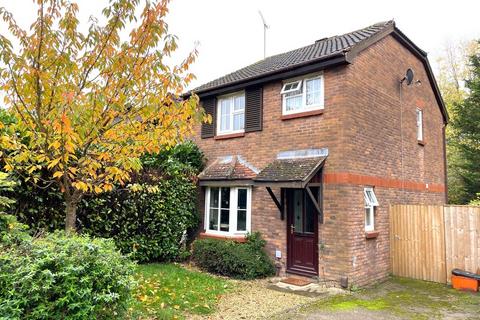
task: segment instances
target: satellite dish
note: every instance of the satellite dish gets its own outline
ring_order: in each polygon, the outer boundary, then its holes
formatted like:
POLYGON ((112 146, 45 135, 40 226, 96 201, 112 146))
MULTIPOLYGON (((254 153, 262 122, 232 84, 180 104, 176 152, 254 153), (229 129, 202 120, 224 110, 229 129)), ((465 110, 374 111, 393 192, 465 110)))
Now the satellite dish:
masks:
POLYGON ((406 72, 405 79, 407 83, 407 85, 411 85, 413 81, 414 77, 414 73, 412 69, 410 67, 406 72))

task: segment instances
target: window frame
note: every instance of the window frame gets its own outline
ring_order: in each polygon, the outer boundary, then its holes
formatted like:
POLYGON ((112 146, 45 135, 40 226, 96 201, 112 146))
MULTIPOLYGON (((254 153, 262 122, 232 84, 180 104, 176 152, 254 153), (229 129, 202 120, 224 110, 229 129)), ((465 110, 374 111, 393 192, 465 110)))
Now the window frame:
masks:
POLYGON ((217 136, 233 134, 238 133, 245 133, 245 122, 246 100, 245 91, 238 91, 233 93, 228 94, 217 97, 216 110, 216 134, 217 136), (221 130, 222 113, 221 112, 221 102, 228 99, 232 101, 231 108, 231 112, 229 113, 230 121, 230 130, 221 130), (234 114, 240 114, 243 113, 244 121, 244 129, 235 130, 233 129, 234 125, 234 114), (243 110, 239 111, 235 111, 235 98, 243 95, 244 103, 243 110))
POLYGON ((378 207, 379 205, 375 192, 373 187, 365 187, 363 191, 364 197, 364 221, 365 231, 367 232, 371 232, 375 230, 375 207, 378 207), (371 223, 372 224, 367 224, 367 215, 369 216, 371 223), (369 195, 370 192, 370 197, 369 195), (368 209, 368 214, 367 212, 368 209))
POLYGON ((283 85, 281 93, 282 97, 282 115, 289 115, 306 112, 324 109, 325 93, 324 76, 323 72, 321 73, 308 75, 300 78, 286 80, 283 85), (306 90, 307 82, 312 80, 316 80, 320 80, 320 102, 316 104, 311 105, 307 105, 306 102, 307 94, 306 90), (296 96, 302 95, 302 107, 297 110, 291 110, 287 111, 286 107, 287 94, 295 92, 300 91, 296 96), (295 82, 300 80, 301 84, 301 90, 290 91, 283 93, 283 88, 287 85, 295 82))
POLYGON ((283 94, 290 93, 300 90, 303 81, 301 79, 299 80, 298 80, 287 82, 284 83, 282 89, 280 93, 283 95, 283 94), (297 84, 296 87, 290 89, 286 89, 287 86, 295 83, 297 84))
POLYGON ((205 208, 204 223, 205 233, 214 235, 229 236, 245 235, 251 232, 251 203, 252 191, 251 187, 245 186, 210 186, 205 188, 205 208), (230 188, 229 211, 229 231, 220 231, 221 195, 221 188, 230 188), (238 189, 246 189, 247 191, 246 223, 246 231, 237 231, 238 207, 238 189), (218 220, 218 230, 214 230, 210 229, 210 198, 211 188, 219 188, 219 208, 217 208, 218 220))
POLYGON ((417 141, 424 141, 424 118, 423 109, 417 107, 416 110, 416 124, 417 132, 416 130, 417 141))

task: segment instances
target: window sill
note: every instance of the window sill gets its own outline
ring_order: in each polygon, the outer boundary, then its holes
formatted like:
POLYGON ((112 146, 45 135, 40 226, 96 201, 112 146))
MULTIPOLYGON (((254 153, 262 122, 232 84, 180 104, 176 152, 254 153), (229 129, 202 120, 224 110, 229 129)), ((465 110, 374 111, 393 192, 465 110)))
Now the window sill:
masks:
POLYGON ((425 144, 426 144, 424 140, 417 140, 417 143, 421 146, 425 146, 425 144))
POLYGON ((308 111, 296 113, 284 115, 281 116, 281 120, 287 120, 297 118, 307 117, 317 115, 323 114, 324 110, 323 109, 320 109, 316 110, 308 111))
POLYGON ((378 237, 379 233, 378 231, 366 231, 365 234, 366 239, 374 239, 378 237))
POLYGON ((203 232, 199 234, 199 238, 202 239, 210 238, 211 239, 227 240, 231 240, 237 242, 243 243, 246 242, 246 236, 244 235, 226 235, 212 234, 204 232, 203 232))
POLYGON ((245 135, 244 131, 239 133, 228 134, 220 135, 216 135, 214 138, 214 140, 231 139, 235 138, 244 137, 245 135))

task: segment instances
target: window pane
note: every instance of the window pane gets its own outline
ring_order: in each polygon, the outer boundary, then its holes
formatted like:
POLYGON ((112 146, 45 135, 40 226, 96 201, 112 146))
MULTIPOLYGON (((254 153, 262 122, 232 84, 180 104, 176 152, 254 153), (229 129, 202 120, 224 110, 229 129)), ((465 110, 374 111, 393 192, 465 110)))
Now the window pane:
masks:
POLYGON ((229 209, 230 197, 230 188, 221 188, 221 208, 229 209))
POLYGON ((219 197, 219 188, 210 188, 210 207, 213 208, 218 208, 219 202, 218 195, 219 197))
POLYGON ((238 209, 246 209, 247 207, 247 189, 238 189, 238 209))
POLYGON ((286 107, 286 111, 290 111, 297 110, 301 109, 302 105, 302 96, 300 95, 292 96, 288 96, 288 94, 287 93, 285 100, 286 107))
POLYGON ((234 125, 233 130, 240 130, 244 129, 244 113, 240 113, 238 114, 234 114, 233 119, 234 122, 233 127, 234 125))
POLYGON ((221 210, 220 221, 220 231, 229 231, 229 210, 227 209, 223 209, 221 210))
POLYGON ((307 80, 306 83, 306 91, 307 93, 311 92, 320 91, 321 87, 320 84, 321 84, 321 80, 319 79, 314 79, 310 80, 307 80))
POLYGON ((319 79, 312 79, 314 80, 310 80, 306 81, 306 104, 309 105, 313 105, 320 104, 321 102, 321 80, 319 79))
POLYGON ((218 230, 218 209, 210 209, 209 220, 209 229, 212 230, 218 230))
POLYGON ((423 140, 423 114, 421 110, 417 109, 417 139, 419 140, 423 140))
POLYGON ((294 193, 293 197, 294 205, 294 220, 295 218, 294 224, 295 228, 295 232, 299 233, 303 233, 303 214, 302 210, 303 208, 303 191, 301 190, 295 190, 294 193))
POLYGON ((365 226, 367 230, 373 230, 373 207, 369 207, 365 208, 365 226))
MULTIPOLYGON (((317 214, 317 212, 315 206, 308 195, 306 194, 307 201, 306 202, 305 231, 307 233, 314 233, 315 223, 314 225, 315 214, 317 214)), ((315 198, 318 194, 318 187, 312 187, 311 190, 315 198)))
POLYGON ((220 111, 220 130, 222 131, 226 131, 230 130, 230 126, 231 108, 231 99, 224 99, 219 103, 221 104, 220 111))
POLYGON ((237 213, 237 231, 246 231, 246 217, 247 215, 246 210, 238 210, 237 213))
POLYGON ((244 95, 242 95, 234 97, 234 111, 243 110, 245 106, 245 99, 244 95))

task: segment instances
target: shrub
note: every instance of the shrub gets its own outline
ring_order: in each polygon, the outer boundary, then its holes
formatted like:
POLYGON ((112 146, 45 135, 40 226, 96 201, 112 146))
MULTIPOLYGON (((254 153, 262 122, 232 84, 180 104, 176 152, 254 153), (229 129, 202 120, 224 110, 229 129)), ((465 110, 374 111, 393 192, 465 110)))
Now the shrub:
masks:
POLYGON ((44 237, 26 240, 16 244, 0 244, 0 319, 114 319, 121 318, 130 302, 134 265, 117 251, 112 241, 104 239, 93 239, 86 236, 66 236, 59 233, 55 233, 44 237))
MULTIPOLYGON (((79 205, 77 213, 77 225, 80 232, 96 237, 113 238, 118 248, 125 254, 132 254, 131 257, 141 262, 167 261, 185 256, 182 243, 185 231, 193 230, 198 225, 198 215, 196 209, 197 194, 196 189, 196 176, 203 167, 204 155, 193 142, 188 141, 156 154, 143 155, 142 159, 143 171, 132 176, 130 187, 119 186, 111 192, 86 196, 79 205)), ((18 177, 20 184, 9 195, 17 200, 16 210, 15 214, 20 222, 27 224, 33 233, 40 231, 52 231, 64 228, 65 206, 61 193, 52 186, 40 185, 42 180, 38 181, 39 187, 35 186, 29 181, 25 181, 18 177)))
POLYGON ((246 243, 238 243, 233 241, 229 241, 213 239, 203 239, 195 241, 192 256, 197 266, 206 271, 217 274, 240 279, 251 279, 265 277, 274 275, 275 271, 274 264, 264 250, 265 241, 261 239, 259 232, 248 236, 246 243))
POLYGON ((198 215, 196 211, 196 186, 189 180, 183 177, 158 180, 155 184, 135 184, 134 191, 122 189, 85 199, 78 213, 80 223, 79 227, 81 232, 89 234, 112 238, 123 253, 130 254, 131 258, 140 262, 165 261, 176 259, 182 252, 182 242, 187 232, 197 226, 198 220, 198 215))

